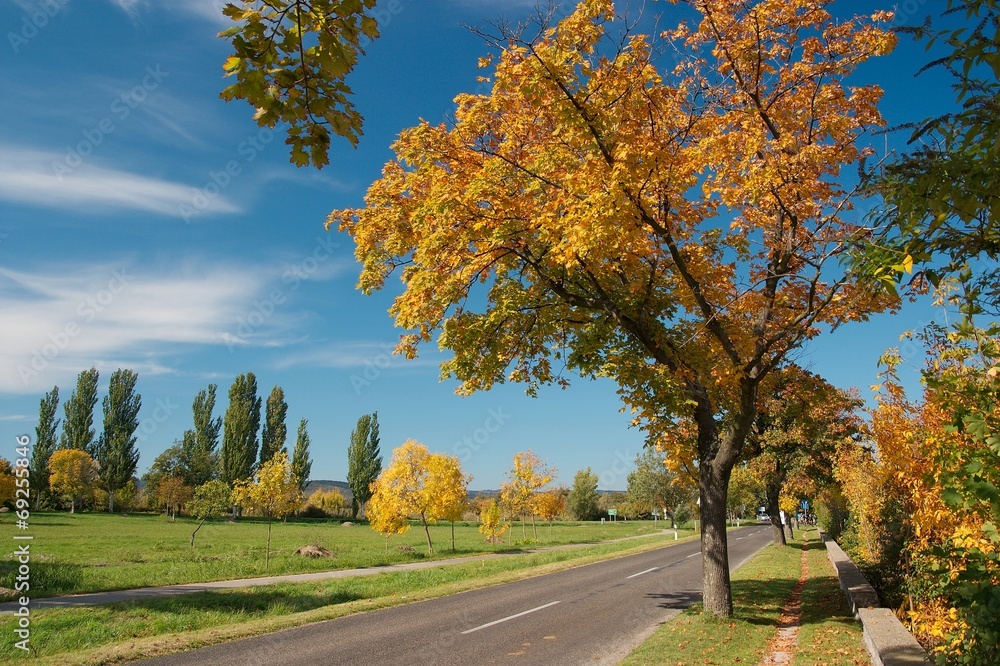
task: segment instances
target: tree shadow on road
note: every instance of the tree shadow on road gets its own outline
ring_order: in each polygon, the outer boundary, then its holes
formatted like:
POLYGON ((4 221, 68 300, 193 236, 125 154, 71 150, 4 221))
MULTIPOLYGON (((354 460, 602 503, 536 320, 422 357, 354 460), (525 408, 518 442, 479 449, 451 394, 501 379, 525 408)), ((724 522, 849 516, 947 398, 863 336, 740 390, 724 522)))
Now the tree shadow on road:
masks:
POLYGON ((702 597, 701 593, 697 591, 680 591, 682 592, 646 594, 647 598, 654 599, 659 601, 658 606, 664 609, 671 609, 684 610, 701 601, 702 597))

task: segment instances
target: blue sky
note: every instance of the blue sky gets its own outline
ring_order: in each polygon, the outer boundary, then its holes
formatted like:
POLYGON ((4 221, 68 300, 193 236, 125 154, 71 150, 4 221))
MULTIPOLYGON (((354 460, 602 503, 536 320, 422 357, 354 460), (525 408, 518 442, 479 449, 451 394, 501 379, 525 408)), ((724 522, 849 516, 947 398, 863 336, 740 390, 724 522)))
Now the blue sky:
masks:
MULTIPOLYGON (((390 155, 389 146, 398 132, 423 118, 439 122, 451 111, 455 94, 476 89, 476 59, 487 52, 481 40, 462 26, 503 16, 524 17, 535 3, 518 0, 399 0, 379 3, 388 19, 350 80, 366 132, 358 149, 336 142, 329 167, 319 171, 291 166, 282 133, 256 127, 247 104, 221 102, 222 69, 229 45, 215 35, 226 26, 217 1, 0 0, 4 92, 0 104, 0 361, 0 456, 12 457, 16 434, 34 433, 40 397, 55 384, 68 399, 79 371, 94 365, 101 371, 101 389, 118 366, 138 371, 142 399, 139 473, 191 425, 191 400, 208 383, 219 384, 218 415, 225 411, 227 390, 237 374, 252 370, 265 397, 275 383, 285 390, 290 434, 302 417, 309 419, 315 478, 345 479, 347 439, 359 415, 378 410, 385 456, 408 437, 460 457, 476 488, 497 488, 515 452, 530 448, 558 468, 560 482, 569 485, 576 470, 589 466, 599 474, 602 489, 624 489, 631 461, 643 444, 642 432, 631 428, 610 381, 577 380, 569 390, 546 388, 533 400, 514 385, 464 399, 453 394, 454 382, 439 382, 440 354, 427 347, 417 362, 390 356, 399 333, 386 313, 394 291, 364 297, 353 288, 358 271, 349 237, 322 229, 328 211, 358 204, 390 155)), ((901 312, 819 338, 798 359, 839 386, 858 386, 867 398, 876 373, 876 359, 907 329, 926 323, 935 313, 912 305, 901 312)), ((925 56, 921 49, 905 43, 896 53, 862 69, 857 83, 877 82, 887 89, 884 112, 892 124, 923 117, 949 103, 951 93, 935 78, 912 78, 925 56)), ((838 14, 892 7, 848 2, 833 5, 838 14)), ((905 3, 917 22, 939 3, 905 3)), ((675 12, 672 4, 647 3, 647 11, 675 12)))

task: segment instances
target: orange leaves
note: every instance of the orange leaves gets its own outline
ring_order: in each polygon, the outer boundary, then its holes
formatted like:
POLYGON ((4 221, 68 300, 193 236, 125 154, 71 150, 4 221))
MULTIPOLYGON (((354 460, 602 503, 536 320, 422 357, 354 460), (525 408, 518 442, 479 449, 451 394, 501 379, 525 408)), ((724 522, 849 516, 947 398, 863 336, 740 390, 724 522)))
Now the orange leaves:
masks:
MULTIPOLYGON (((563 370, 614 377, 641 424, 672 424, 675 416, 688 417, 699 398, 717 410, 735 410, 743 390, 779 364, 786 353, 822 327, 865 317, 892 304, 875 298, 834 265, 858 229, 847 215, 851 195, 838 181, 841 170, 859 160, 858 141, 870 125, 879 123, 876 88, 849 89, 844 78, 861 62, 888 48, 893 38, 866 18, 834 25, 819 2, 703 0, 693 3, 704 17, 695 31, 681 26, 667 37, 684 41, 681 67, 662 68, 655 36, 610 34, 615 4, 609 0, 588 0, 556 25, 542 25, 535 39, 500 27, 502 51, 481 63, 493 84, 488 93, 458 95, 453 126, 423 123, 402 132, 393 147, 395 157, 368 191, 364 208, 332 212, 328 223, 352 234, 363 269, 358 284, 365 292, 383 287, 389 274, 399 269, 404 287, 389 312, 407 332, 398 349, 409 356, 439 333, 438 344, 455 352, 442 371, 461 380, 460 392, 482 391, 501 381, 523 381, 531 393, 541 384, 566 381, 563 370)), ((692 441, 674 448, 683 467, 693 463, 692 441)))

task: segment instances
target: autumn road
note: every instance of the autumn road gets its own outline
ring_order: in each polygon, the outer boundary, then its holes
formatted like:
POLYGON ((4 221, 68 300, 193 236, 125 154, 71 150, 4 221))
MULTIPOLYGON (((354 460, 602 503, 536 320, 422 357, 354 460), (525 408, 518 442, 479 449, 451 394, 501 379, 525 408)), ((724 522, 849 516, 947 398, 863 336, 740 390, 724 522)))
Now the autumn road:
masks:
MULTIPOLYGON (((663 623, 700 598, 701 560, 698 542, 694 541, 521 581, 332 620, 143 662, 147 665, 259 666, 309 664, 384 666, 394 664, 451 664, 460 665, 502 663, 533 664, 615 664, 663 623)), ((730 563, 735 569, 770 541, 770 527, 755 525, 730 532, 730 563)))

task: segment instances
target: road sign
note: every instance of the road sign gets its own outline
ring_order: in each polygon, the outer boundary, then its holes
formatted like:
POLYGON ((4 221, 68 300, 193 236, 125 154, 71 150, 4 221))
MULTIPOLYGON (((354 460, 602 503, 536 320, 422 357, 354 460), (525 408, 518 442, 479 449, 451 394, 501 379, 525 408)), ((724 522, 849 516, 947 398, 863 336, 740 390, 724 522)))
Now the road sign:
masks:
POLYGON ((608 511, 608 515, 611 516, 616 516, 617 514, 617 510, 615 509, 609 509, 608 511))

